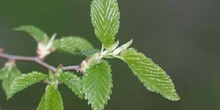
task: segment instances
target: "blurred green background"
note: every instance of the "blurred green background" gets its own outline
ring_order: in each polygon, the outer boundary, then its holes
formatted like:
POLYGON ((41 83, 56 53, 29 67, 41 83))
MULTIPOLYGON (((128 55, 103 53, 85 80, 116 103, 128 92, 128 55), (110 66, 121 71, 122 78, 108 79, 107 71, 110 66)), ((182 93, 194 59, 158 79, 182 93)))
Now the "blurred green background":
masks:
MULTIPOLYGON (((117 60, 110 60, 112 65, 114 85, 113 92, 111 99, 106 107, 106 110, 220 110, 220 63, 220 10, 220 0, 118 0, 120 8, 121 16, 120 21, 121 21, 119 33, 117 35, 117 39, 124 43, 133 38, 135 42, 131 45, 150 57, 164 69, 171 77, 182 100, 176 102, 168 101, 158 94, 147 91, 144 87, 132 73, 124 63, 117 60)), ((35 55, 36 42, 25 33, 12 31, 13 28, 22 25, 35 25, 51 35, 57 31, 59 37, 73 35, 81 36, 89 40, 98 48, 101 46, 94 33, 90 18, 90 6, 91 0, 0 0, 0 47, 5 49, 7 53, 30 56, 35 55)), ((7 101, 3 92, 0 88, 0 104, 3 110, 34 110, 37 106, 41 96, 44 92, 45 84, 37 84, 15 95, 11 100, 7 101)), ((65 86, 60 86, 60 90, 64 101, 65 110, 90 110, 90 106, 87 105, 87 102, 79 99, 65 86)), ((54 53, 45 60, 54 66, 61 64, 68 65, 78 64, 84 57, 73 56, 59 53, 54 53)), ((17 65, 24 73, 34 70, 38 70, 43 72, 47 72, 47 70, 36 64, 24 62, 18 62, 17 65)), ((0 59, 0 68, 4 65, 5 59, 0 59)))

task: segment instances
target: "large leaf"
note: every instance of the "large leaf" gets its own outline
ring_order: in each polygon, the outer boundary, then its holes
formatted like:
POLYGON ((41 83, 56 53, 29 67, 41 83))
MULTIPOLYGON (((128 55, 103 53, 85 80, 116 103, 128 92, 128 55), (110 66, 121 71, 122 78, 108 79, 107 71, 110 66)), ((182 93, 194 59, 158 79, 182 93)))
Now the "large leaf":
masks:
POLYGON ((19 31, 24 31, 29 34, 38 42, 42 42, 43 44, 47 44, 49 38, 43 31, 38 28, 34 26, 28 25, 24 26, 21 26, 14 29, 14 30, 19 31))
POLYGON ((12 85, 14 80, 16 80, 14 79, 21 75, 21 73, 17 68, 13 67, 11 69, 3 68, 2 73, 4 80, 3 78, 2 85, 3 89, 5 92, 7 96, 10 92, 9 93, 9 89, 11 85, 11 83, 12 85))
POLYGON ((9 99, 16 93, 34 84, 43 80, 47 78, 47 75, 44 74, 39 72, 32 72, 27 74, 23 74, 20 76, 15 78, 15 79, 11 85, 9 89, 9 94, 7 95, 7 99, 9 99))
POLYGON ((83 94, 81 88, 82 88, 81 85, 81 81, 80 77, 79 77, 73 73, 71 72, 65 72, 63 73, 59 76, 58 77, 59 81, 63 83, 69 87, 72 91, 73 92, 81 98, 83 98, 83 94))
POLYGON ((88 101, 88 104, 92 104, 91 105, 93 109, 94 110, 103 110, 105 105, 105 103, 106 105, 109 98, 110 100, 110 94, 112 93, 111 88, 113 87, 112 80, 112 76, 110 72, 111 72, 110 65, 105 61, 103 61, 103 62, 97 65, 93 66, 85 72, 85 75, 84 75, 82 80, 83 92, 85 95, 85 99, 89 100, 88 101))
POLYGON ((62 98, 60 93, 54 85, 49 85, 46 87, 45 100, 45 105, 44 103, 45 107, 45 110, 64 110, 62 98))
POLYGON ((60 39, 55 40, 53 44, 54 47, 58 50, 66 52, 72 54, 79 54, 80 51, 83 50, 94 48, 93 47, 88 41, 84 39, 79 37, 70 36, 68 37, 64 37, 60 39))
POLYGON ((104 45, 107 48, 113 44, 114 44, 115 40, 115 37, 118 31, 119 27, 119 20, 120 16, 119 9, 118 5, 117 0, 93 0, 93 1, 91 5, 91 17, 92 23, 95 29, 95 33, 98 38, 104 45))
POLYGON ((179 96, 177 94, 172 81, 170 78, 163 69, 156 64, 149 58, 147 57, 143 54, 139 52, 132 48, 126 50, 123 52, 122 52, 121 56, 128 65, 132 71, 139 79, 144 85, 147 89, 154 92, 159 93, 166 98, 174 101, 179 100, 179 96))

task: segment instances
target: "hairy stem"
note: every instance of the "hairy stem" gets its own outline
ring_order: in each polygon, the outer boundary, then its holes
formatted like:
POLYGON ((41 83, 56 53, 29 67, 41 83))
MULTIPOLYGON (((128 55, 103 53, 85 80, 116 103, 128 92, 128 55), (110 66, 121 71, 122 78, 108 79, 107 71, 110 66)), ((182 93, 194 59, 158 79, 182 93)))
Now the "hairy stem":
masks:
MULTIPOLYGON (((0 52, 0 58, 4 58, 12 61, 26 61, 33 62, 37 63, 46 68, 53 71, 54 73, 57 69, 57 68, 44 62, 44 61, 37 57, 33 57, 23 56, 14 55, 3 53, 0 52)), ((69 66, 63 67, 64 72, 66 70, 74 70, 78 71, 78 65, 74 66, 69 66)))

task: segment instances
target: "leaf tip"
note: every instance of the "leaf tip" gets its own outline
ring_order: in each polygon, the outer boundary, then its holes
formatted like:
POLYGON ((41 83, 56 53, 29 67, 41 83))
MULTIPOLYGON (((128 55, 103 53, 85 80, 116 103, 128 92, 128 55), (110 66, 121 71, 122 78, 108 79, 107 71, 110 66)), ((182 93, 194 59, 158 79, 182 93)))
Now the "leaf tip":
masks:
POLYGON ((6 94, 6 96, 7 100, 11 99, 13 96, 14 95, 9 92, 10 93, 6 94))
POLYGON ((170 97, 170 100, 175 101, 179 101, 181 99, 179 95, 176 93, 174 97, 170 97))

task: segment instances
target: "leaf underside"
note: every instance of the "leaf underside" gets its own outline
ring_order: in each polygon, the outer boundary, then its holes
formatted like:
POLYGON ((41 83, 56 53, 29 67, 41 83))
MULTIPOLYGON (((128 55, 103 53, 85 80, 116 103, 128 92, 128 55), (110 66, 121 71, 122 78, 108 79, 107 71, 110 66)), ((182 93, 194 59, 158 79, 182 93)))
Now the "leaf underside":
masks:
POLYGON ((115 37, 118 31, 120 22, 119 21, 120 16, 119 9, 118 5, 117 0, 93 0, 91 4, 91 17, 92 23, 94 27, 97 38, 101 41, 105 48, 107 48, 111 46, 115 41, 115 37))
POLYGON ((70 36, 66 37, 64 37, 60 39, 56 39, 53 44, 54 47, 58 50, 68 53, 75 55, 75 54, 79 54, 81 50, 91 49, 93 48, 92 44, 85 39, 80 37, 70 36))
POLYGON ((139 52, 132 48, 131 48, 129 49, 128 49, 123 52, 122 52, 121 56, 126 63, 127 63, 129 67, 132 71, 144 85, 148 90, 154 92, 159 93, 164 97, 170 100, 176 101, 180 99, 177 93, 176 92, 173 82, 163 69, 156 64, 149 58, 147 57, 143 54, 139 52))
POLYGON ((85 74, 82 79, 83 92, 85 95, 85 97, 84 98, 88 100, 88 104, 91 104, 93 110, 103 110, 105 105, 107 104, 108 99, 110 99, 110 94, 112 93, 111 88, 113 87, 112 80, 112 76, 110 72, 111 72, 110 65, 105 61, 103 61, 103 62, 97 65, 93 66, 85 72, 85 74))
POLYGON ((71 72, 65 72, 63 73, 58 77, 59 81, 63 83, 69 87, 72 91, 73 92, 80 98, 82 99, 83 98, 83 94, 81 90, 82 86, 81 88, 81 81, 80 77, 79 77, 73 73, 71 72))
POLYGON ((100 52, 100 50, 96 49, 88 49, 86 50, 82 50, 81 53, 87 57, 90 57, 96 53, 100 52))
POLYGON ((1 72, 4 74, 1 74, 5 76, 3 76, 4 78, 2 82, 2 87, 6 94, 6 97, 8 95, 10 90, 9 89, 11 85, 15 79, 16 78, 21 75, 20 69, 19 71, 18 69, 14 67, 9 70, 6 69, 1 72))
POLYGON ((33 37, 37 42, 43 42, 41 43, 46 44, 48 42, 49 38, 43 31, 38 28, 34 26, 28 25, 24 25, 26 26, 21 26, 14 29, 14 30, 19 31, 23 31, 27 33, 33 37))
POLYGON ((30 72, 32 73, 24 74, 20 75, 20 76, 15 78, 15 79, 11 85, 9 89, 9 94, 7 95, 7 99, 9 99, 16 93, 23 90, 24 89, 32 85, 45 79, 46 79, 47 75, 44 74, 39 72, 30 72))

